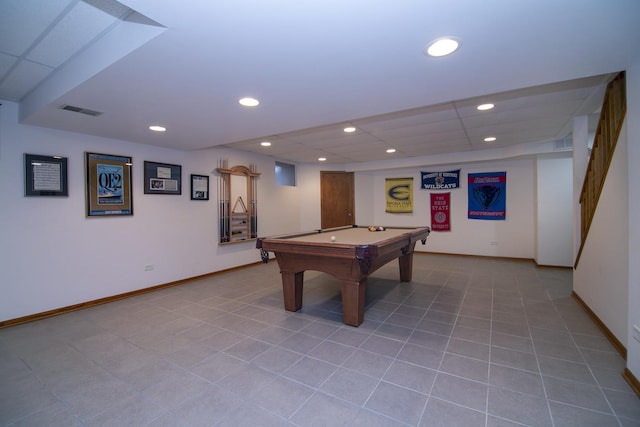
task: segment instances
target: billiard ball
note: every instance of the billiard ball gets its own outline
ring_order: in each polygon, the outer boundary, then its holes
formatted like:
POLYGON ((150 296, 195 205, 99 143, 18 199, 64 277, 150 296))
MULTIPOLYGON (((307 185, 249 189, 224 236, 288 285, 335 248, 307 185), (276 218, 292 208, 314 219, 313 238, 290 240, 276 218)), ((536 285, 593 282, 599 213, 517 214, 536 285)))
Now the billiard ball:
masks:
POLYGON ((336 241, 336 237, 335 236, 331 236, 330 238, 331 242, 335 242, 336 241))

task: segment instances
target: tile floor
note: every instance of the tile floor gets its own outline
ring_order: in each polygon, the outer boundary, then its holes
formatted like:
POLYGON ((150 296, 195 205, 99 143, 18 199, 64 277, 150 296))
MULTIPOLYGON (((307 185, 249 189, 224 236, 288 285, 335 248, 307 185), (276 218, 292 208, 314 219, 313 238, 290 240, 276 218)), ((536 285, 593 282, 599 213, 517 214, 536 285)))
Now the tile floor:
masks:
POLYGON ((279 271, 275 261, 152 293, 27 324, 0 329, 0 426, 507 426, 640 426, 640 401, 620 376, 625 363, 570 295, 571 270, 535 268, 532 262, 435 255, 415 254, 412 283, 399 283, 396 261, 377 271, 369 280, 365 321, 358 329, 342 325, 338 281, 324 273, 306 272, 303 310, 297 314, 283 311, 279 271))

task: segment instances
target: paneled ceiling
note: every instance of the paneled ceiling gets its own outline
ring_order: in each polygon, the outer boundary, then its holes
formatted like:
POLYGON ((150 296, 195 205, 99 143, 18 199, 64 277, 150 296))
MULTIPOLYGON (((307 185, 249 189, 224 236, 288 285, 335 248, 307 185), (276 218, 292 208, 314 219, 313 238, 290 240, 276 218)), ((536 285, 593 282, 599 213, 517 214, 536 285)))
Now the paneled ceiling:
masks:
POLYGON ((184 150, 220 147, 250 151, 294 162, 315 162, 323 156, 329 164, 352 164, 402 158, 426 159, 437 154, 475 151, 567 140, 575 115, 597 116, 606 84, 614 75, 640 59, 640 0, 486 0, 326 1, 310 2, 239 0, 232 1, 88 0, 1 0, 0 5, 0 98, 20 103, 21 123, 184 150), (429 41, 448 35, 460 41, 460 50, 446 57, 432 58, 423 53, 429 41), (239 106, 238 100, 246 95, 259 99, 260 105, 251 108, 239 106), (496 108, 481 113, 475 106, 490 101, 496 108), (161 133, 149 131, 148 125, 163 125, 168 131, 161 133), (344 133, 345 126, 355 126, 356 132, 344 133), (497 138, 493 143, 482 142, 488 135, 497 138), (270 148, 259 145, 263 141, 271 142, 270 148))

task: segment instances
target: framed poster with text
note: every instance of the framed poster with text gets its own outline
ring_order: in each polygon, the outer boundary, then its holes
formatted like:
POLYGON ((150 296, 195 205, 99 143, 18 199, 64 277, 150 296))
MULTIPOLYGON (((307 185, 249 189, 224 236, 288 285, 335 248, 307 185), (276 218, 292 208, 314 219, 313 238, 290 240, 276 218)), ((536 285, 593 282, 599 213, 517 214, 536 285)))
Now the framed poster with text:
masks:
POLYGON ((49 156, 30 154, 24 153, 24 159, 25 181, 25 196, 68 196, 67 175, 67 158, 59 156, 49 156))
POLYGON ((101 216, 126 215, 133 215, 132 186, 131 182, 132 170, 132 157, 85 152, 86 198, 86 217, 101 216))
POLYGON ((181 195, 181 166, 177 165, 153 162, 149 161, 144 161, 144 194, 158 194, 181 195))
POLYGON ((203 175, 191 174, 191 200, 209 200, 209 176, 203 175))

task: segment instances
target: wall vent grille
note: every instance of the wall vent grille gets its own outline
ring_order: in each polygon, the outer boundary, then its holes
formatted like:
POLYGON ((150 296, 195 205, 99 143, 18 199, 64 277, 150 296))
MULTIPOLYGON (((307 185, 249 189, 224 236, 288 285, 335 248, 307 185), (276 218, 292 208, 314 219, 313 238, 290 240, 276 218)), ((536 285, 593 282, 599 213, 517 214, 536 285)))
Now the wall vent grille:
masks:
POLYGON ((103 114, 102 112, 92 110, 80 107, 69 105, 63 105, 58 108, 68 111, 70 111, 87 115, 92 116, 99 116, 103 114))
POLYGON ((571 136, 570 136, 560 140, 558 140, 554 141, 554 151, 568 151, 572 150, 572 140, 571 136))

